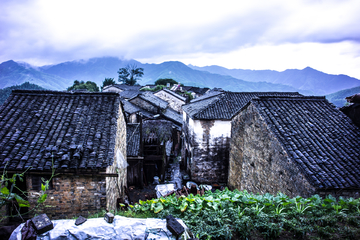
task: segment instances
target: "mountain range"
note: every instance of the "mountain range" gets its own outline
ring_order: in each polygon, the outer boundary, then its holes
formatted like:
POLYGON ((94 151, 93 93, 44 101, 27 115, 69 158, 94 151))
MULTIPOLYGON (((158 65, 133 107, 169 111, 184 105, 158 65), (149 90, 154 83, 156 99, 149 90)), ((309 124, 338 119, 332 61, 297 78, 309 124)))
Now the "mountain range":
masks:
POLYGON ((117 71, 121 68, 129 64, 134 64, 138 67, 144 68, 144 75, 139 85, 153 84, 158 78, 171 78, 185 85, 212 88, 216 87, 232 91, 298 91, 303 94, 310 95, 325 95, 346 89, 360 86, 360 80, 344 75, 337 75, 327 74, 308 67, 301 70, 291 69, 281 72, 269 70, 255 70, 229 69, 218 66, 198 67, 190 65, 186 65, 177 61, 165 62, 158 64, 141 63, 135 60, 128 60, 111 57, 103 57, 86 60, 71 61, 53 65, 48 65, 40 67, 35 67, 28 64, 11 60, 4 62, 0 64, 0 88, 3 88, 28 82, 35 84, 47 89, 58 90, 63 90, 72 85, 74 80, 85 81, 92 81, 101 86, 102 82, 105 78, 113 78, 117 81, 117 71))

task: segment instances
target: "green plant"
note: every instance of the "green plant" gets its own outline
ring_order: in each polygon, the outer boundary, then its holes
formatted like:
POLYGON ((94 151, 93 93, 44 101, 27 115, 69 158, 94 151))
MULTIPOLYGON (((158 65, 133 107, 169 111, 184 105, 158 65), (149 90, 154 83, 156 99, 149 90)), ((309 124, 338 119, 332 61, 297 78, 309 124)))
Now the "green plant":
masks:
POLYGON ((144 74, 144 69, 142 68, 138 68, 136 64, 128 64, 126 67, 120 68, 118 72, 117 73, 119 74, 118 79, 118 81, 123 83, 124 84, 132 86, 136 84, 141 78, 144 74))
POLYGON ((308 233, 314 238, 322 239, 336 234, 345 238, 351 238, 351 236, 356 236, 352 239, 360 238, 359 231, 353 230, 358 228, 360 220, 359 213, 360 208, 359 199, 345 199, 339 198, 338 202, 334 197, 329 196, 324 199, 317 195, 308 198, 296 197, 291 199, 287 196, 281 193, 274 196, 270 194, 261 195, 237 190, 231 191, 226 188, 223 192, 218 190, 214 192, 208 191, 202 196, 189 194, 187 197, 183 196, 178 197, 174 194, 165 198, 142 201, 132 207, 131 214, 140 216, 146 214, 150 217, 164 218, 169 214, 182 219, 195 235, 200 239, 248 239, 253 235, 269 239, 276 238, 282 235, 284 231, 290 236, 294 236, 297 238, 307 238, 308 233), (346 214, 340 214, 343 209, 347 209, 346 214), (335 208, 338 208, 339 214, 334 214, 335 208), (334 206, 341 206, 341 208, 334 206))
POLYGON ((12 177, 8 177, 8 174, 6 169, 7 165, 5 165, 3 172, 1 176, 0 189, 0 209, 7 205, 10 207, 9 215, 2 216, 0 219, 0 222, 9 217, 21 217, 35 211, 37 209, 46 201, 47 197, 47 193, 46 193, 49 188, 49 184, 53 177, 56 176, 55 171, 56 171, 52 160, 52 170, 50 178, 47 180, 41 178, 42 181, 41 186, 41 193, 37 199, 36 205, 27 211, 22 213, 21 208, 31 208, 29 201, 26 199, 27 193, 21 189, 17 185, 17 181, 24 182, 24 177, 27 171, 28 171, 32 168, 30 167, 20 174, 16 173, 13 174, 12 177), (14 215, 12 210, 16 210, 16 214, 14 215), (16 189, 18 193, 14 191, 16 189))
POLYGON ((285 210, 285 207, 283 205, 279 204, 278 204, 276 208, 274 210, 275 215, 280 216, 278 215, 282 215, 285 213, 281 213, 285 210))
POLYGON ((301 214, 302 214, 308 209, 312 206, 308 205, 310 206, 306 206, 306 204, 311 201, 309 199, 305 199, 299 196, 295 198, 295 204, 296 208, 295 209, 296 213, 301 214))

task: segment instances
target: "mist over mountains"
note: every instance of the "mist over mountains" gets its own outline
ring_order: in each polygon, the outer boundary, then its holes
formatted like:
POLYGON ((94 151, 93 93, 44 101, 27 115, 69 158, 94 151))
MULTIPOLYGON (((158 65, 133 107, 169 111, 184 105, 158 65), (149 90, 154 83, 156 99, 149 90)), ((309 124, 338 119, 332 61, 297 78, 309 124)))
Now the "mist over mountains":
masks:
POLYGON ((302 70, 289 69, 282 72, 267 70, 254 70, 228 69, 218 66, 198 67, 190 65, 186 65, 177 61, 165 62, 158 64, 141 63, 135 60, 126 60, 113 57, 102 57, 76 61, 66 62, 58 64, 39 67, 34 67, 26 63, 20 63, 10 60, 0 64, 0 88, 3 88, 28 82, 35 84, 47 89, 58 90, 63 90, 72 85, 74 80, 85 81, 92 81, 101 86, 102 82, 105 78, 113 78, 117 81, 118 76, 117 71, 121 68, 129 64, 135 64, 139 67, 144 68, 144 75, 139 85, 153 84, 158 78, 171 78, 185 85, 214 88, 215 87, 233 91, 296 91, 308 95, 325 95, 346 89, 360 86, 360 80, 344 75, 333 75, 324 73, 308 67, 302 70))

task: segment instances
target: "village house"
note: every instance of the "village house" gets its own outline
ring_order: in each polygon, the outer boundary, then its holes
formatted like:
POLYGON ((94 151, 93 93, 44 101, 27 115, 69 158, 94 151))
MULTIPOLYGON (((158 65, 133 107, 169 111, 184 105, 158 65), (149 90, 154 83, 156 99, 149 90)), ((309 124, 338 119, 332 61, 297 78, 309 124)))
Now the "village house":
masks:
POLYGON ((119 93, 122 98, 127 99, 134 97, 140 93, 140 88, 141 90, 142 86, 136 85, 132 86, 124 84, 115 84, 113 85, 105 86, 102 91, 103 92, 114 92, 119 93))
POLYGON ((135 186, 143 186, 152 182, 155 176, 159 177, 163 180, 166 167, 169 161, 170 155, 179 152, 181 140, 180 140, 182 121, 182 116, 176 111, 171 108, 168 102, 158 97, 151 92, 141 92, 129 100, 124 99, 122 100, 124 107, 125 114, 128 124, 128 137, 127 141, 128 151, 127 159, 129 164, 128 171, 128 184, 135 186), (140 146, 140 149, 133 152, 135 146, 140 146))
POLYGON ((26 172, 24 184, 19 181, 17 185, 27 192, 31 208, 35 205, 41 189, 42 178, 49 179, 52 169, 56 168, 56 174, 50 183, 50 188, 47 192, 48 196, 44 207, 40 210, 47 214, 51 219, 69 218, 80 215, 85 216, 90 213, 95 213, 105 209, 116 209, 118 200, 123 197, 126 184, 126 126, 119 94, 115 93, 95 93, 44 91, 14 90, 4 104, 0 106, 0 171, 6 170, 9 174, 26 172))
POLYGON ((263 194, 268 193, 275 194, 281 192, 291 197, 299 196, 306 197, 316 194, 322 196, 329 195, 360 198, 360 129, 352 123, 349 118, 323 97, 302 97, 260 96, 249 101, 232 120, 231 133, 231 144, 228 183, 230 189, 246 190, 250 192, 263 194))
POLYGON ((153 94, 163 100, 164 100, 169 103, 169 107, 176 111, 177 112, 182 113, 182 105, 184 105, 186 101, 186 98, 172 91, 165 88, 153 94))
POLYGON ((181 89, 182 91, 186 91, 192 94, 193 98, 197 98, 202 96, 206 94, 212 90, 209 88, 204 88, 189 86, 182 86, 181 89))
POLYGON ((226 183, 228 176, 228 169, 230 144, 231 122, 232 118, 237 114, 240 109, 244 106, 254 97, 263 95, 266 96, 302 96, 296 92, 234 92, 213 91, 203 96, 196 98, 189 103, 183 106, 183 133, 182 156, 182 162, 184 166, 189 173, 192 180, 201 183, 226 183))
POLYGON ((154 114, 130 102, 125 99, 122 99, 123 106, 127 123, 140 123, 140 120, 143 119, 149 119, 153 117, 154 115, 154 114))
POLYGON ((344 113, 351 119, 352 119, 353 123, 359 127, 360 127, 360 93, 347 97, 346 96, 346 100, 350 104, 341 108, 339 109, 344 113))
POLYGON ((146 91, 140 93, 134 97, 128 100, 128 102, 144 110, 148 113, 150 113, 154 115, 152 116, 159 115, 158 118, 171 121, 172 122, 176 125, 177 129, 181 130, 180 129, 182 125, 182 118, 181 114, 177 112, 170 107, 169 106, 170 104, 166 101, 158 97, 151 92, 146 91))

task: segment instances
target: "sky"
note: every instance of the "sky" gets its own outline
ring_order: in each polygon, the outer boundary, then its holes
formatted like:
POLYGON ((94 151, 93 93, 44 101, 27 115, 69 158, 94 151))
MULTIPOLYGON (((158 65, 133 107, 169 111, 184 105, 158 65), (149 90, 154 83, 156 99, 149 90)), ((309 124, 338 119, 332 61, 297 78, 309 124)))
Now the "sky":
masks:
POLYGON ((330 74, 344 74, 360 79, 360 0, 239 0, 233 1, 221 0, 180 0, 100 0, 0 0, 0 62, 11 60, 25 62, 38 66, 96 57, 110 56, 125 59, 134 59, 143 63, 161 63, 167 61, 179 61, 197 66, 219 65, 228 68, 261 70, 266 69, 281 71, 288 69, 302 69, 308 66, 330 74))

